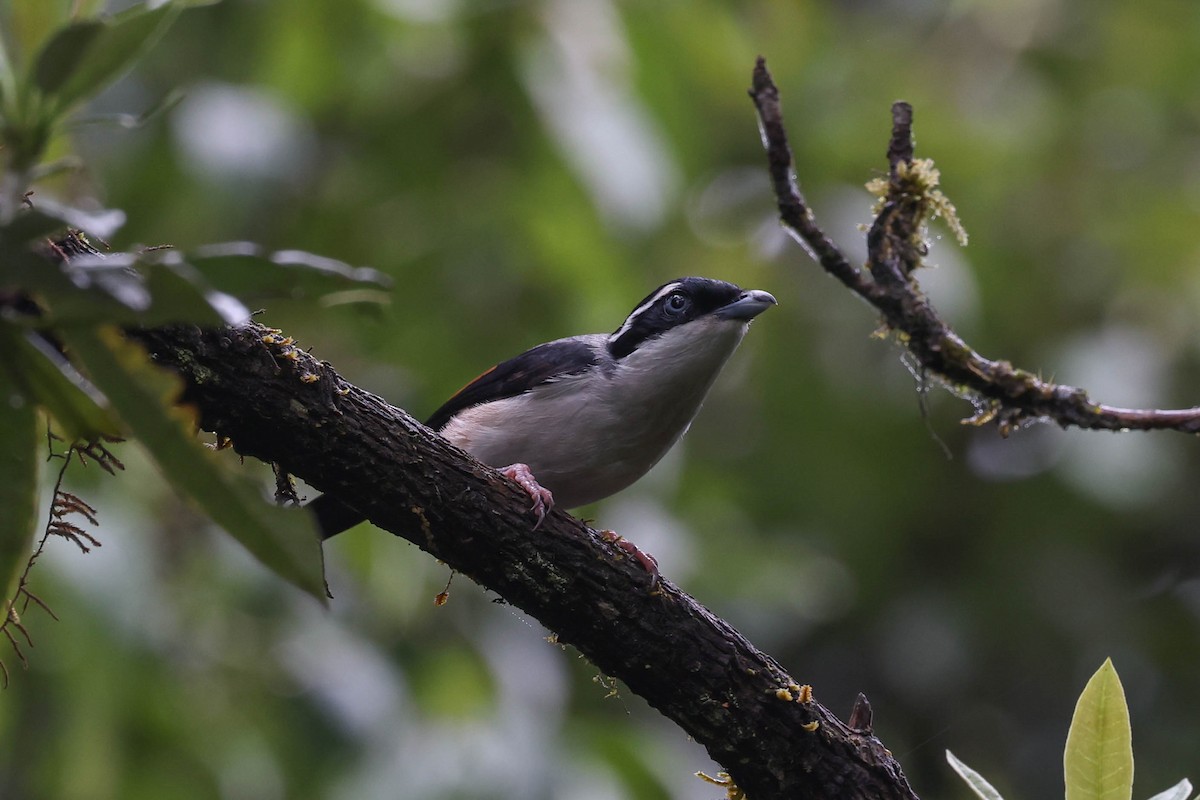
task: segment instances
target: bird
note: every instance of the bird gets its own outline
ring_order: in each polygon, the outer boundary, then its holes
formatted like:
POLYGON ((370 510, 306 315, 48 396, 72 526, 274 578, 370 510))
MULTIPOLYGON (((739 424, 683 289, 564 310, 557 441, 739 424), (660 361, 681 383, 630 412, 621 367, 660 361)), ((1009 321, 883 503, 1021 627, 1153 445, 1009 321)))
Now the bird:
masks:
MULTIPOLYGON (((745 335, 752 320, 778 301, 765 290, 744 290, 730 282, 700 277, 682 277, 662 284, 641 301, 614 332, 573 336, 540 344, 482 373, 452 396, 426 420, 425 425, 471 455, 517 482, 530 496, 537 529, 551 507, 574 508, 604 499, 630 486, 649 471, 686 432, 716 378, 745 335)), ((323 494, 307 504, 325 540, 365 520, 365 515, 330 494, 323 494)), ((651 570, 653 560, 622 540, 622 546, 651 570)))

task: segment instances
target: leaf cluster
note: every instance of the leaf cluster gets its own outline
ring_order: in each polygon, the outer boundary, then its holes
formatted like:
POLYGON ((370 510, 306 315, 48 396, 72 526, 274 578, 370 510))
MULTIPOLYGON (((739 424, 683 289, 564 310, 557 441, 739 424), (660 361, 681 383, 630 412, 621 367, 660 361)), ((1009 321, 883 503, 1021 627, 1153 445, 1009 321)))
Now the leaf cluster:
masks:
MULTIPOLYGON (((387 281, 377 272, 299 251, 269 252, 247 241, 210 245, 183 252, 166 246, 121 253, 102 253, 80 228, 99 217, 57 202, 42 203, 34 192, 37 180, 51 170, 43 161, 54 139, 78 119, 75 112, 128 70, 190 3, 139 4, 113 17, 63 18, 22 68, 0 40, 0 137, 3 172, 0 206, 0 443, 8 456, 0 467, 0 584, 7 614, 21 588, 37 523, 38 472, 44 446, 39 430, 46 425, 71 449, 100 439, 135 438, 170 482, 274 572, 323 600, 325 588, 320 547, 307 514, 265 504, 258 488, 223 467, 210 451, 196 441, 194 417, 175 404, 181 389, 179 379, 153 367, 143 350, 123 339, 122 329, 185 323, 206 326, 237 325, 251 317, 245 302, 284 297, 376 300, 387 281)), ((103 219, 120 221, 125 215, 113 210, 103 219)), ((20 3, 7 14, 22 14, 20 3)))

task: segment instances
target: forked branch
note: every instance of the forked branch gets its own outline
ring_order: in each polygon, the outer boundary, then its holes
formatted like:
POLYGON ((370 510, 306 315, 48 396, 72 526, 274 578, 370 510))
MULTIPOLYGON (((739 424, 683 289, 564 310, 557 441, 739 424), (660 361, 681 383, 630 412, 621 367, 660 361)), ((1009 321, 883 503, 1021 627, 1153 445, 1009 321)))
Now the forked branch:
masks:
POLYGON ((925 373, 957 393, 983 401, 984 410, 967 421, 980 425, 995 421, 1004 435, 1025 420, 1048 419, 1064 427, 1107 430, 1172 430, 1200 434, 1200 407, 1173 410, 1120 408, 1093 402, 1084 389, 1045 381, 1030 372, 980 355, 946 324, 920 290, 914 274, 925 253, 924 222, 930 215, 952 215, 952 209, 936 187, 937 175, 931 163, 914 160, 911 105, 899 101, 892 106, 893 128, 888 150, 889 176, 880 186, 881 202, 867 238, 869 256, 865 271, 853 265, 816 222, 797 182, 792 154, 783 120, 778 89, 760 56, 753 72, 750 94, 757 108, 774 191, 783 225, 828 272, 879 311, 886 326, 895 333, 925 373))

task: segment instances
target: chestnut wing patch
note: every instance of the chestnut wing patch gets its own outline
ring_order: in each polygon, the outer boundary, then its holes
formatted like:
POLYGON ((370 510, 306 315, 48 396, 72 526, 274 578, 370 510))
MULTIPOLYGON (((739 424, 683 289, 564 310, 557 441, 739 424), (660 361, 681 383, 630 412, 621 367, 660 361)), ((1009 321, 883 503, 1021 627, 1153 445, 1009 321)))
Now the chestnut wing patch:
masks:
POLYGON ((597 363, 598 358, 591 344, 577 338, 567 338, 539 345, 486 371, 462 388, 428 418, 425 425, 434 430, 441 430, 454 415, 468 408, 487 402, 518 396, 539 385, 561 376, 578 372, 597 363))

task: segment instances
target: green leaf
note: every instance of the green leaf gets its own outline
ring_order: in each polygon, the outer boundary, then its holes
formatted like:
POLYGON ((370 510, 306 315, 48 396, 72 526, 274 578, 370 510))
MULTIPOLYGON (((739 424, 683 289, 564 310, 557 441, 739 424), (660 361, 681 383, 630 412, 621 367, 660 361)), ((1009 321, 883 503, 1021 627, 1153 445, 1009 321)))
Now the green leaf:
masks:
POLYGON ((69 10, 65 3, 52 1, 46 2, 0 2, 3 29, 0 41, 12 48, 5 61, 10 71, 23 70, 30 63, 34 45, 46 41, 57 30, 69 22, 69 10))
POLYGON ((956 757, 951 751, 947 749, 946 756, 949 764, 981 800, 1004 800, 999 792, 985 779, 977 772, 956 757))
MULTIPOLYGON (((232 324, 245 321, 251 314, 236 299, 210 289, 204 277, 190 265, 180 260, 177 253, 168 251, 148 256, 125 254, 76 258, 68 264, 67 271, 77 285, 91 286, 103 291, 130 311, 132 315, 121 314, 99 320, 151 326, 184 323, 207 325, 232 324)), ((56 319, 62 321, 62 316, 56 313, 56 319)))
POLYGON ((1122 685, 1110 659, 1106 660, 1088 682, 1078 700, 1067 738, 1064 759, 1064 770, 1066 786, 1066 800, 1131 800, 1134 767, 1130 721, 1122 685))
POLYGON ((235 297, 211 290, 202 276, 188 263, 160 264, 149 270, 147 276, 147 285, 151 298, 151 305, 148 312, 142 315, 142 325, 158 325, 188 322, 204 325, 240 324, 250 318, 250 312, 235 297))
POLYGON ((17 112, 17 97, 18 91, 15 76, 4 39, 4 32, 0 30, 0 125, 6 126, 11 124, 17 112))
MULTIPOLYGON (((43 70, 55 77, 55 90, 47 94, 53 97, 56 108, 61 112, 83 99, 92 96, 125 73, 154 41, 163 33, 179 12, 180 6, 173 3, 165 3, 153 9, 145 5, 134 7, 100 24, 101 28, 90 37, 90 42, 79 57, 74 59, 65 75, 58 75, 48 66, 43 70)), ((42 65, 39 57, 39 70, 42 65)))
POLYGON ((54 420, 67 441, 92 440, 102 435, 113 436, 119 435, 119 428, 103 397, 70 363, 36 332, 0 322, 0 349, 6 356, 0 363, 0 374, 8 378, 7 384, 18 388, 27 400, 43 407, 54 420))
POLYGON ((69 228, 75 228, 104 239, 116 233, 125 222, 126 218, 124 212, 118 209, 103 209, 99 211, 87 211, 41 198, 35 208, 22 208, 9 223, 0 227, 0 254, 6 256, 27 250, 30 246, 40 244, 44 240, 69 228))
POLYGON ((37 200, 37 210, 53 218, 60 220, 69 227, 81 230, 89 235, 103 239, 111 238, 126 222, 126 214, 119 209, 86 210, 70 206, 42 197, 37 200))
POLYGON ((205 247, 190 255, 167 249, 143 254, 80 255, 59 266, 30 252, 25 244, 64 226, 56 220, 70 216, 71 209, 55 209, 53 215, 40 211, 24 214, 0 232, 0 286, 19 288, 38 295, 46 304, 56 325, 106 323, 149 326, 179 323, 209 325, 238 323, 249 317, 249 312, 235 297, 262 299, 269 297, 312 297, 339 294, 359 302, 380 302, 380 293, 374 290, 364 296, 361 286, 382 287, 391 283, 385 275, 368 268, 353 268, 345 263, 298 251, 267 253, 256 245, 240 243, 205 247))
POLYGON ((1192 783, 1185 778, 1172 787, 1150 798, 1150 800, 1187 800, 1191 796, 1192 788, 1192 783))
POLYGON ((202 247, 184 256, 214 287, 247 300, 256 300, 270 297, 309 298, 359 288, 365 285, 388 287, 391 279, 377 271, 369 268, 356 268, 342 262, 300 251, 269 252, 254 243, 232 242, 202 247))
POLYGON ((64 264, 55 264, 30 252, 11 256, 0 268, 0 286, 15 287, 36 295, 48 310, 48 322, 55 326, 109 323, 124 325, 153 326, 182 323, 216 325, 240 323, 249 317, 249 311, 235 298, 212 289, 199 272, 172 253, 148 255, 78 256, 64 264))
POLYGON ((0 286, 33 295, 47 312, 46 317, 27 320, 31 325, 61 322, 126 322, 132 325, 136 319, 136 312, 97 286, 91 285, 86 276, 68 275, 69 265, 54 262, 28 249, 13 252, 5 249, 0 267, 0 286))
POLYGON ((173 487, 196 502, 198 506, 273 572, 325 602, 326 593, 322 552, 312 516, 299 509, 284 509, 265 502, 256 486, 226 471, 211 452, 195 440, 193 422, 182 408, 175 404, 183 386, 178 377, 154 367, 142 349, 124 340, 117 330, 73 328, 64 332, 67 342, 120 415, 126 426, 145 448, 173 487))
POLYGON ((60 217, 39 209, 25 209, 20 212, 6 225, 0 227, 0 255, 6 256, 26 249, 31 245, 67 227, 67 223, 60 217))
POLYGON ((72 14, 77 17, 93 16, 99 13, 104 7, 106 0, 75 0, 71 6, 72 14))
POLYGON ((33 73, 34 84, 45 94, 52 94, 58 91, 79 66, 85 55, 105 26, 97 20, 85 20, 70 24, 60 29, 47 41, 36 58, 33 73))
POLYGON ((71 123, 72 127, 81 127, 95 125, 113 125, 129 130, 140 128, 160 116, 171 110, 180 103, 186 94, 182 89, 172 89, 155 103, 139 114, 123 113, 103 114, 74 119, 71 123))
POLYGON ((0 392, 0 474, 0 593, 0 615, 6 617, 9 611, 8 601, 12 599, 18 581, 29 559, 37 525, 39 469, 43 460, 39 452, 40 433, 35 405, 11 387, 0 392))

